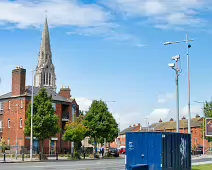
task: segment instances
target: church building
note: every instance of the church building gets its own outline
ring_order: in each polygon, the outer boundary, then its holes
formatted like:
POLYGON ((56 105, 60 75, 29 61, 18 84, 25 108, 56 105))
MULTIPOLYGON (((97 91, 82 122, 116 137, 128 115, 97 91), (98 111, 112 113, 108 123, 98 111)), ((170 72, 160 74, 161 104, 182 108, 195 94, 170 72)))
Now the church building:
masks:
MULTIPOLYGON (((52 95, 52 105, 55 110, 55 114, 59 117, 59 125, 62 130, 63 131, 50 139, 44 141, 44 152, 47 154, 53 154, 57 152, 71 151, 71 142, 63 141, 62 137, 64 133, 64 129, 66 122, 72 120, 72 113, 77 116, 79 115, 79 106, 76 102, 74 98, 72 98, 71 91, 69 87, 61 87, 58 93, 56 91, 56 79, 55 68, 52 61, 52 55, 50 41, 50 36, 48 26, 47 18, 46 18, 42 35, 42 40, 38 59, 38 63, 36 67, 34 78, 33 94, 36 96, 41 88, 46 88, 49 95, 52 95)), ((11 92, 5 94, 0 96, 0 140, 3 139, 5 140, 8 146, 10 146, 10 151, 14 153, 18 146, 18 152, 24 149, 25 153, 29 153, 30 147, 30 136, 25 136, 24 132, 26 116, 27 109, 31 100, 32 90, 32 86, 26 86, 26 69, 20 67, 16 67, 12 72, 12 79, 11 92)), ((40 143, 35 137, 33 140, 33 149, 34 153, 40 152, 40 143)))

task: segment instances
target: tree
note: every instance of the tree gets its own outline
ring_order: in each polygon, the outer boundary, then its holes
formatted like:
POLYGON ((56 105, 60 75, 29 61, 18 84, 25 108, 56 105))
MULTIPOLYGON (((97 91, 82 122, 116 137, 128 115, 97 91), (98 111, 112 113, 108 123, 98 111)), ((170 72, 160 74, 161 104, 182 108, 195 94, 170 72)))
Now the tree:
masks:
POLYGON ((74 152, 79 153, 79 150, 81 146, 81 141, 86 137, 87 129, 88 128, 83 125, 83 117, 82 115, 77 118, 76 117, 74 122, 71 122, 71 121, 66 124, 65 128, 65 132, 63 138, 63 139, 67 141, 71 141, 74 142, 74 152))
MULTIPOLYGON (((35 137, 40 141, 41 141, 42 146, 42 150, 41 152, 43 155, 44 141, 46 139, 48 139, 55 136, 58 132, 60 132, 59 124, 58 120, 59 120, 57 115, 55 115, 55 112, 53 107, 52 106, 52 96, 48 96, 48 94, 46 91, 46 89, 42 88, 37 96, 34 97, 33 110, 33 137, 35 137)), ((31 105, 30 103, 27 112, 27 118, 25 122, 25 135, 30 135, 31 125, 31 105)))
MULTIPOLYGON (((206 101, 204 105, 203 112, 204 110, 204 114, 206 118, 212 118, 212 101, 208 102, 206 101)), ((205 123, 204 121, 203 128, 203 135, 205 132, 205 123)), ((212 137, 206 137, 207 140, 212 141, 212 137)))
POLYGON ((1 139, 0 143, 0 147, 1 147, 3 154, 5 151, 5 150, 9 149, 9 147, 4 139, 1 139))
POLYGON ((100 101, 94 100, 91 105, 89 109, 89 110, 85 116, 84 121, 84 125, 89 129, 87 133, 87 136, 91 137, 93 139, 94 143, 95 152, 96 154, 97 146, 97 142, 103 143, 104 142, 104 138, 106 138, 107 142, 112 142, 118 135, 118 125, 112 114, 112 113, 109 112, 106 103, 101 100, 100 101))

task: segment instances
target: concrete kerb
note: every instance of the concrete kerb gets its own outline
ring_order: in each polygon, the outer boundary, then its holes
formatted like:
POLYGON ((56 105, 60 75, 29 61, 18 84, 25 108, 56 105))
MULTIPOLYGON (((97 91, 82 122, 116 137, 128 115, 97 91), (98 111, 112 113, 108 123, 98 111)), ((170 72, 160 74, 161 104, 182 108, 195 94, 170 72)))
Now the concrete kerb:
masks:
POLYGON ((76 161, 74 162, 81 161, 87 161, 98 160, 96 161, 100 160, 104 160, 108 159, 112 160, 119 159, 125 159, 121 157, 117 158, 102 158, 98 159, 94 158, 85 159, 75 160, 64 159, 60 160, 61 159, 56 160, 52 159, 53 160, 37 160, 29 161, 31 160, 27 161, 9 161, 3 162, 5 161, 0 161, 0 163, 32 163, 47 162, 61 162, 76 161))

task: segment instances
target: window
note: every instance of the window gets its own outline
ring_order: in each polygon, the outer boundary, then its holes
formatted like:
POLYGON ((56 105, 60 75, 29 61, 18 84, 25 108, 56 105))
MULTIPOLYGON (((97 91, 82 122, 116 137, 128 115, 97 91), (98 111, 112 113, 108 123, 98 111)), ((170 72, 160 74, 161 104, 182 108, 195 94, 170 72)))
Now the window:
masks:
POLYGON ((56 103, 52 103, 52 107, 54 108, 54 111, 56 111, 56 103))
POLYGON ((8 109, 10 109, 11 105, 11 101, 9 101, 8 104, 8 109))
POLYGON ((20 118, 20 128, 22 128, 22 118, 20 118))
POLYGON ((46 73, 46 85, 48 85, 49 75, 49 73, 46 73))
POLYGON ((3 111, 3 102, 0 102, 0 111, 3 111))
POLYGON ((49 73, 49 85, 51 85, 51 73, 49 73))
POLYGON ((10 128, 10 119, 8 119, 8 128, 10 128))
POLYGON ((2 128, 2 121, 0 121, 0 131, 1 133, 3 129, 2 128))
POLYGON ((21 110, 23 107, 23 100, 21 100, 21 105, 20 103, 21 110))

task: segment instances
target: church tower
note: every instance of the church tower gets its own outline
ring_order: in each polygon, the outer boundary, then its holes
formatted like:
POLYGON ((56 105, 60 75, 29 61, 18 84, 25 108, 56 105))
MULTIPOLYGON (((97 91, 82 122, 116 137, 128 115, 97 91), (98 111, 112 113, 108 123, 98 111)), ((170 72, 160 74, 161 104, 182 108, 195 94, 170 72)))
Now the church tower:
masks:
POLYGON ((39 87, 52 88, 55 92, 56 90, 56 79, 55 70, 54 66, 52 62, 52 56, 50 42, 50 37, 48 27, 47 17, 44 25, 44 29, 42 34, 42 38, 39 55, 38 64, 36 68, 36 73, 34 79, 34 86, 39 87))

